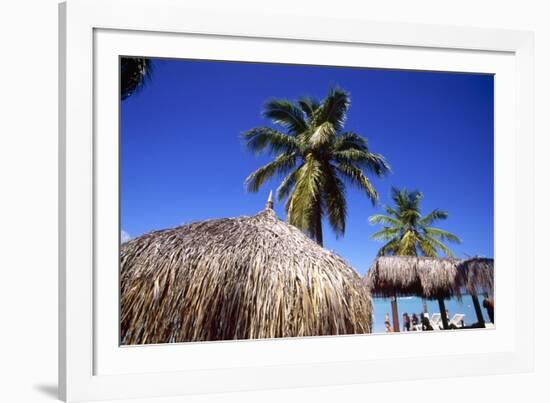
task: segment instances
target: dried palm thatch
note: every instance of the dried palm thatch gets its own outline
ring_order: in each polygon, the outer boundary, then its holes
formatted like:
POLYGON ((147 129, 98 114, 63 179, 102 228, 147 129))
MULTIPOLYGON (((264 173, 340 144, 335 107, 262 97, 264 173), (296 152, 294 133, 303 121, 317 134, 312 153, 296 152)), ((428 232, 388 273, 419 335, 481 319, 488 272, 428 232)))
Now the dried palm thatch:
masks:
POLYGON ((365 275, 364 280, 374 297, 384 297, 418 295, 422 293, 422 285, 416 269, 416 258, 404 256, 383 256, 376 259, 365 275))
POLYGON ((267 208, 254 216, 212 220, 185 225, 172 229, 154 232, 132 239, 121 246, 121 344, 137 344, 329 335, 370 333, 372 321, 372 304, 369 293, 356 272, 341 258, 317 245, 300 231, 278 219, 268 203, 267 208))
POLYGON ((437 258, 419 257, 417 260, 417 269, 423 289, 422 297, 429 299, 446 299, 452 296, 460 299, 460 293, 455 293, 455 285, 457 274, 457 265, 460 260, 447 258, 437 258))
POLYGON ((480 293, 485 293, 492 296, 494 292, 494 260, 489 258, 473 257, 460 262, 457 267, 457 279, 456 283, 457 293, 464 289, 469 293, 473 295, 480 293))
POLYGON ((457 266, 460 261, 455 259, 407 256, 383 256, 377 258, 366 274, 364 280, 373 296, 387 298, 395 296, 417 296, 429 299, 445 299, 454 295, 460 298, 460 294, 455 294, 455 284, 457 273, 457 266))

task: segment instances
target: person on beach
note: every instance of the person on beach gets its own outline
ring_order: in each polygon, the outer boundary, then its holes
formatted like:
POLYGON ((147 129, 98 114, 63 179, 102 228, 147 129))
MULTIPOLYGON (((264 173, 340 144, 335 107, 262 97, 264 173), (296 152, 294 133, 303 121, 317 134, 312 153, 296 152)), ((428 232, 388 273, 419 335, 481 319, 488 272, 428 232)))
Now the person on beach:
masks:
POLYGON ((411 321, 409 316, 407 312, 406 311, 403 315, 403 330, 408 332, 409 330, 410 332, 411 321))
POLYGON ((417 313, 413 313, 411 321, 412 325, 412 330, 415 331, 417 330, 417 325, 419 324, 419 320, 417 315, 415 314, 417 313))
POLYGON ((392 332, 392 330, 390 322, 390 318, 389 313, 386 313, 385 318, 385 332, 392 332))
POLYGON ((491 322, 494 324, 494 301, 491 299, 486 295, 483 301, 483 307, 486 309, 491 322))
POLYGON ((433 327, 431 325, 429 320, 427 316, 422 313, 421 316, 422 331, 433 331, 433 327))

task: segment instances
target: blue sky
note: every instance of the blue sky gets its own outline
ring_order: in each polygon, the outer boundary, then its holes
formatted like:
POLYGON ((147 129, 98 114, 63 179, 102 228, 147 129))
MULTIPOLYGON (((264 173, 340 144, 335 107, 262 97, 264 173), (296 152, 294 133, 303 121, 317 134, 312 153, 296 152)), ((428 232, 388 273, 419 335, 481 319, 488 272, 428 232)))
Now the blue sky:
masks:
MULTIPOLYGON (((449 212, 448 220, 439 222, 439 226, 459 236, 464 242, 451 248, 457 256, 474 255, 493 257, 493 76, 485 75, 307 66, 176 60, 155 60, 152 78, 143 89, 121 103, 121 229, 133 237, 151 231, 203 219, 254 214, 264 206, 269 190, 278 188, 278 180, 267 182, 257 194, 247 193, 243 183, 247 175, 270 160, 268 156, 256 156, 245 149, 239 136, 242 132, 253 127, 271 125, 261 114, 262 105, 271 97, 293 99, 306 95, 323 98, 331 86, 338 86, 350 92, 352 101, 346 128, 367 137, 371 151, 383 154, 392 167, 392 173, 383 179, 371 178, 380 196, 380 205, 373 207, 362 192, 347 186, 348 212, 346 234, 337 240, 326 224, 324 228, 325 247, 341 254, 362 276, 372 262, 381 243, 368 239, 376 229, 368 223, 368 216, 382 211, 381 206, 388 203, 392 185, 424 192, 423 213, 438 208, 449 212)), ((285 219, 283 204, 276 204, 275 209, 280 218, 285 219)))

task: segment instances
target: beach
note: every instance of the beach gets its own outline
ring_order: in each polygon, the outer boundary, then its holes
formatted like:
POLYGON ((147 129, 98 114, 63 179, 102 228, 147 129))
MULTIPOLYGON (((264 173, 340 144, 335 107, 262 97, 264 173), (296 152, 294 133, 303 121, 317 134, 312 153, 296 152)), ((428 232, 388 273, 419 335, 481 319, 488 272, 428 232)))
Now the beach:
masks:
MULTIPOLYGON (((455 299, 445 300, 445 304, 449 313, 449 317, 452 318, 454 314, 460 313, 465 315, 464 321, 466 326, 476 323, 477 319, 470 295, 464 295, 461 302, 455 299)), ((373 333, 382 333, 385 331, 384 324, 384 318, 387 312, 391 315, 391 303, 390 299, 378 298, 373 298, 374 309, 373 328, 373 333)), ((401 329, 403 325, 402 320, 402 316, 406 311, 411 317, 414 312, 418 315, 422 312, 423 306, 422 299, 415 297, 399 297, 398 301, 399 317, 401 329)), ((437 301, 426 301, 428 306, 428 311, 430 316, 434 313, 439 313, 439 309, 437 301)), ((482 308, 483 315, 486 322, 490 321, 486 310, 482 308)), ((478 299, 482 301, 484 296, 480 294, 478 299)))

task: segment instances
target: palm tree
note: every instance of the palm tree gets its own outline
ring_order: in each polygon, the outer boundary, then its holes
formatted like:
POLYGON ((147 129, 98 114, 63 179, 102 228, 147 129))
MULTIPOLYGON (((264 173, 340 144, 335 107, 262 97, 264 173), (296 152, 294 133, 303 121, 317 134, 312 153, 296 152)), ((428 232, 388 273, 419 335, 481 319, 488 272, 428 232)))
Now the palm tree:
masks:
POLYGON ((124 100, 142 88, 145 83, 145 81, 151 77, 152 67, 151 60, 147 58, 125 57, 120 58, 120 70, 121 75, 120 82, 120 95, 122 100, 124 100))
MULTIPOLYGON (((418 191, 409 192, 405 189, 401 190, 392 187, 392 197, 395 207, 384 206, 386 213, 374 215, 369 218, 370 223, 374 225, 379 224, 385 227, 371 235, 371 239, 382 240, 386 242, 378 252, 379 256, 389 255, 408 256, 421 256, 438 257, 438 252, 442 252, 448 257, 455 257, 451 251, 443 242, 460 243, 461 239, 449 232, 432 226, 436 221, 448 219, 448 212, 436 209, 424 216, 420 213, 420 204, 424 195, 418 191)), ((448 322, 443 298, 438 298, 444 329, 448 328, 448 322)), ((392 309, 394 313, 394 323, 398 323, 396 297, 392 298, 392 309)), ((428 311, 424 306, 424 312, 428 311)))
POLYGON ((256 127, 244 133, 243 137, 248 148, 257 153, 267 151, 274 155, 274 159, 248 176, 245 181, 248 191, 257 192, 263 183, 276 175, 282 178, 277 194, 279 201, 286 199, 287 221, 305 232, 319 244, 323 245, 322 220, 326 216, 331 227, 338 236, 344 234, 346 223, 346 209, 345 182, 353 185, 363 191, 373 204, 378 200, 378 194, 365 172, 382 177, 390 168, 383 156, 370 152, 365 138, 351 131, 343 131, 350 104, 349 93, 339 89, 331 89, 325 99, 318 101, 308 97, 299 99, 295 104, 287 100, 275 99, 267 102, 264 107, 263 116, 271 120, 274 125, 282 127, 283 132, 269 127, 256 127))

